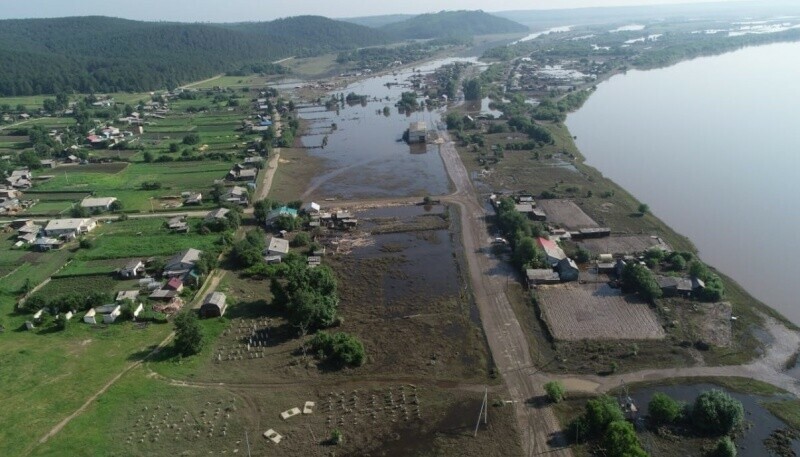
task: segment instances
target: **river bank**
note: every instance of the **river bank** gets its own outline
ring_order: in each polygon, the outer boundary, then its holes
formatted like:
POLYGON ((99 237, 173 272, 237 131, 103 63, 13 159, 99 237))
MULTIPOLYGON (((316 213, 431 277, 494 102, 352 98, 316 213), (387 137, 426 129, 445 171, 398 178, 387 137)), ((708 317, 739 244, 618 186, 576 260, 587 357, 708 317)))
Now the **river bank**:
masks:
POLYGON ((586 161, 628 189, 668 223, 695 242, 701 257, 738 282, 749 291, 741 297, 768 303, 795 326, 800 318, 793 286, 792 260, 800 254, 800 249, 789 242, 800 227, 800 222, 784 198, 793 193, 798 174, 792 151, 800 145, 800 139, 792 125, 792 109, 800 98, 793 95, 791 79, 782 75, 792 74, 797 65, 784 56, 800 53, 800 43, 788 43, 749 48, 731 53, 689 61, 664 69, 644 72, 634 71, 601 84, 583 107, 569 116, 567 123, 586 161), (751 81, 761 87, 758 92, 743 90, 751 81))

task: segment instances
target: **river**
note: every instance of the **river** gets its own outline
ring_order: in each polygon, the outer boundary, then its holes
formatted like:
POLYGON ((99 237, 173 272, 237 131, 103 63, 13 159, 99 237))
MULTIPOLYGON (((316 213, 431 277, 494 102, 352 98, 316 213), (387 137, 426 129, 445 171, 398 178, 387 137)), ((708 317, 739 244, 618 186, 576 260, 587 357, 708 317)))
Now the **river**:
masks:
POLYGON ((602 83, 582 108, 568 117, 567 124, 587 162, 650 206, 653 213, 679 232, 691 238, 703 259, 744 286, 749 292, 800 326, 800 299, 795 289, 798 269, 794 262, 800 260, 800 206, 795 199, 800 189, 800 77, 800 43, 785 43, 743 49, 732 53, 687 61, 664 69, 628 72, 602 83))

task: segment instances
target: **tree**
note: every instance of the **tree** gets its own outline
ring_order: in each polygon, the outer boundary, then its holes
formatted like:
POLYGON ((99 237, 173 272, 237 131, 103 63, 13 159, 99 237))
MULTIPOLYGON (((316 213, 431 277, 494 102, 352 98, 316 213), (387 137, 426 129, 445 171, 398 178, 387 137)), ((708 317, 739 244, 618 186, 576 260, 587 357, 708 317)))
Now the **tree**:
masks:
POLYGON ((713 389, 702 393, 702 394, 696 398, 692 410, 692 420, 696 428, 703 432, 718 435, 727 435, 742 424, 744 414, 744 410, 741 402, 733 398, 723 391, 717 389, 713 389))
POLYGON ((663 393, 657 391, 653 396, 648 405, 648 409, 651 422, 657 426, 671 424, 678 420, 684 407, 680 403, 663 393))
POLYGON ((152 152, 150 151, 145 151, 143 154, 143 158, 144 162, 148 163, 152 163, 154 159, 154 156, 152 152))
POLYGON ((643 216, 649 212, 649 206, 646 204, 642 203, 638 206, 637 210, 639 214, 643 216))
POLYGON ((662 296, 662 292, 651 270, 637 263, 629 263, 623 268, 622 279, 623 285, 626 289, 638 292, 645 300, 652 301, 662 296))
POLYGON ((175 337, 174 346, 178 353, 183 356, 190 356, 198 353, 202 349, 204 342, 202 332, 196 314, 190 310, 180 313, 175 320, 175 337))
POLYGON ((477 79, 470 79, 464 82, 463 87, 464 95, 466 100, 476 101, 482 99, 482 89, 480 81, 477 79))
POLYGON ((513 258, 516 265, 520 268, 536 267, 541 266, 544 262, 544 254, 538 249, 534 240, 530 237, 522 237, 516 244, 514 249, 513 258))
POLYGON ((603 395, 594 399, 588 401, 585 408, 584 418, 589 431, 595 436, 599 436, 603 434, 611 423, 617 421, 624 421, 624 415, 619 405, 615 399, 607 395, 603 395))
POLYGON ((186 145, 195 145, 200 143, 201 139, 198 133, 191 133, 185 136, 184 135, 182 142, 186 145))
POLYGON ((365 352, 364 347, 360 340, 354 336, 343 332, 332 334, 325 332, 318 332, 311 341, 312 350, 316 351, 326 359, 341 367, 346 366, 360 366, 364 363, 365 357, 365 352))
POLYGON ((711 453, 711 457, 737 457, 737 449, 733 441, 728 436, 724 436, 718 440, 714 449, 711 453))
POLYGON ((296 247, 300 247, 307 246, 311 241, 310 235, 306 232, 299 232, 292 241, 292 245, 296 247))
POLYGON ((119 200, 114 200, 109 207, 109 209, 113 212, 118 212, 122 210, 123 208, 123 203, 119 200))
POLYGON ((83 218, 88 217, 89 214, 87 209, 79 205, 75 205, 77 206, 73 206, 70 210, 70 213, 71 217, 76 218, 83 218))
POLYGON ((575 259, 578 263, 588 263, 591 259, 591 253, 587 250, 581 246, 579 246, 576 252, 575 259))
POLYGON ((623 420, 618 420, 610 423, 604 437, 604 442, 606 455, 624 457, 647 457, 647 453, 642 449, 632 424, 623 420))
POLYGON ((558 403, 565 398, 565 389, 563 385, 560 381, 552 381, 545 384, 544 387, 546 393, 550 401, 554 403, 558 403))

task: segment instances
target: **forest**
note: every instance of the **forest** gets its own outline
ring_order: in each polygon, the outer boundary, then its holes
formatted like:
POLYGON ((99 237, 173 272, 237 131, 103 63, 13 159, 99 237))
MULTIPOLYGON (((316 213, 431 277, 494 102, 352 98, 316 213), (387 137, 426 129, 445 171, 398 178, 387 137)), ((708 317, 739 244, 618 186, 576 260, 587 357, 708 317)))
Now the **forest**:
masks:
POLYGON ((174 87, 187 82, 244 68, 265 68, 274 71, 269 65, 274 60, 292 56, 306 56, 388 43, 389 39, 378 30, 316 16, 302 16, 268 22, 218 25, 144 22, 104 17, 9 20, 0 21, 0 96, 14 96, 71 92, 87 93, 100 92, 135 92, 174 87))

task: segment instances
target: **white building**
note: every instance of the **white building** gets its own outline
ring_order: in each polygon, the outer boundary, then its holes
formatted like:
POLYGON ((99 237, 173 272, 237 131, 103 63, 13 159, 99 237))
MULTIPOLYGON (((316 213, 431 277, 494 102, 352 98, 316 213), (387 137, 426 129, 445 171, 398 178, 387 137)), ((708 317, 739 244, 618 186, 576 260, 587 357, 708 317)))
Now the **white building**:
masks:
POLYGON ((117 199, 114 197, 107 197, 99 198, 87 197, 82 200, 80 206, 90 211, 94 211, 97 210, 101 211, 105 211, 109 210, 111 206, 117 199))
POLYGON ((45 228, 45 235, 52 237, 56 237, 73 234, 78 235, 87 233, 96 228, 96 221, 90 218, 71 218, 69 219, 55 219, 50 221, 45 228))

